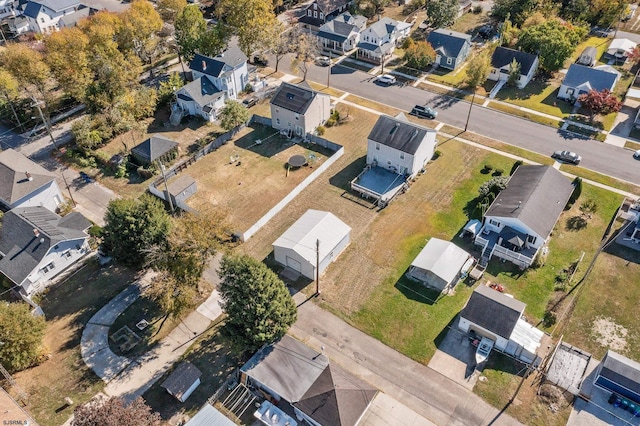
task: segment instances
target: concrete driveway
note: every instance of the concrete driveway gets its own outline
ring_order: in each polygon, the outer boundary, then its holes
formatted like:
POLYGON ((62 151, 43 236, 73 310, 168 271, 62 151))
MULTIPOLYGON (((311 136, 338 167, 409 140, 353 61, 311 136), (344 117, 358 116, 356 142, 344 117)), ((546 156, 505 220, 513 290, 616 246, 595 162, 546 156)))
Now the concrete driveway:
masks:
POLYGON ((444 339, 438 347, 428 366, 439 373, 464 387, 469 390, 472 390, 477 381, 479 374, 475 369, 475 348, 470 342, 466 335, 458 330, 459 317, 456 317, 444 339))

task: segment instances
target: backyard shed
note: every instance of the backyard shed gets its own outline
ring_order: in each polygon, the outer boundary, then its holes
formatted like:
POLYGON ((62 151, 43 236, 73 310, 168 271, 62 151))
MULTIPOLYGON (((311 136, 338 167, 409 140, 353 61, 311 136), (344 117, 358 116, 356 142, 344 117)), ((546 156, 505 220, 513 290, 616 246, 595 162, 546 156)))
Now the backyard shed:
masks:
POLYGON ((442 291, 455 286, 459 278, 460 272, 471 256, 465 251, 451 242, 432 237, 426 245, 414 260, 411 265, 408 272, 409 277, 437 290, 442 291))
POLYGON ((310 209, 303 215, 273 243, 275 261, 300 273, 310 279, 316 279, 316 263, 318 258, 320 275, 333 260, 349 245, 351 228, 331 213, 317 210, 310 209), (319 257, 317 251, 317 244, 319 240, 319 257))
POLYGON ((131 153, 138 163, 142 165, 147 165, 152 163, 157 160, 163 161, 169 157, 174 155, 178 148, 178 143, 170 139, 160 136, 154 135, 136 146, 131 151, 131 153))
POLYGON ((184 426, 235 426, 235 423, 228 418, 217 409, 211 405, 207 402, 184 426))
POLYGON ((185 402, 186 400, 200 384, 200 378, 202 374, 199 369, 189 362, 184 362, 178 366, 161 385, 170 394, 181 402, 185 402))
POLYGON ((637 362, 615 352, 608 350, 600 364, 597 368, 594 384, 603 389, 618 394, 635 402, 640 404, 640 363, 637 362))
POLYGON ((196 193, 197 189, 197 185, 195 180, 191 176, 187 175, 181 175, 171 180, 168 184, 168 190, 174 205, 182 204, 190 197, 196 193))

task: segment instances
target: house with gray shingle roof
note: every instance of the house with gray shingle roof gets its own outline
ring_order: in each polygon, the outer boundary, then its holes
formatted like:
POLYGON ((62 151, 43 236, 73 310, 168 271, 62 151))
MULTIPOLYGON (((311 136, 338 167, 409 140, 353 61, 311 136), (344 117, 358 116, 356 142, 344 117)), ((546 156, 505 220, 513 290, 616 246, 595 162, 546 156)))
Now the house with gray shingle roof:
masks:
POLYGON ((158 160, 162 161, 169 156, 172 156, 174 152, 178 150, 178 143, 168 138, 157 135, 154 135, 132 148, 131 153, 139 164, 144 165, 150 164, 158 160))
POLYGON ((580 95, 588 93, 592 90, 601 91, 605 89, 612 91, 620 78, 620 73, 612 67, 607 65, 597 66, 593 68, 577 64, 572 64, 569 68, 562 83, 557 96, 558 98, 574 102, 580 95))
POLYGON ((283 82, 275 93, 270 103, 272 122, 273 128, 303 137, 308 133, 312 132, 319 126, 325 123, 330 116, 331 111, 330 100, 330 95, 318 92, 312 89, 304 82, 297 85, 283 82))
POLYGON ((5 211, 13 208, 20 207, 43 206, 54 213, 65 200, 55 180, 55 175, 29 159, 22 154, 12 149, 7 149, 0 152, 0 209, 5 211))
POLYGON ((493 256, 507 260, 523 268, 530 266, 538 252, 547 242, 574 189, 570 180, 557 170, 550 166, 540 165, 520 165, 510 179, 506 188, 497 195, 483 217, 483 227, 475 239, 475 244, 480 246, 482 251, 481 262, 487 261, 493 256))
POLYGON ((28 18, 30 30, 39 33, 48 33, 59 30, 59 22, 62 17, 75 13, 81 6, 80 0, 30 0, 26 5, 23 14, 28 18))
POLYGON ((0 272, 16 285, 26 297, 44 290, 53 278, 72 265, 90 251, 87 230, 91 224, 81 213, 73 212, 63 217, 61 217, 43 207, 19 207, 5 213, 0 231, 0 272))
POLYGON ((314 0, 304 9, 301 15, 298 19, 298 22, 301 23, 304 28, 317 29, 340 14, 348 10, 349 6, 353 4, 353 0, 314 0))
POLYGON ((471 50, 471 37, 470 35, 446 29, 438 29, 431 32, 427 37, 427 42, 432 46, 436 53, 436 58, 434 64, 449 69, 453 70, 464 63, 471 50))
POLYGON ((401 22, 385 17, 371 25, 361 32, 360 41, 357 45, 357 58, 376 63, 380 63, 390 57, 395 49, 396 45, 409 36, 411 24, 406 22, 401 22))
POLYGON ((524 88, 531 80, 535 74, 539 64, 538 56, 528 53, 499 46, 494 52, 491 58, 491 70, 488 76, 488 79, 496 81, 509 79, 511 73, 512 63, 518 63, 520 68, 518 77, 516 83, 519 88, 524 88))
POLYGON ((321 26, 317 34, 319 46, 323 49, 337 52, 340 54, 353 50, 360 40, 360 33, 365 27, 367 21, 365 17, 357 15, 352 15, 348 12, 346 12, 321 26))
POLYGON ((594 385, 606 391, 619 395, 636 403, 640 403, 640 363, 615 352, 609 349, 596 369, 594 385))

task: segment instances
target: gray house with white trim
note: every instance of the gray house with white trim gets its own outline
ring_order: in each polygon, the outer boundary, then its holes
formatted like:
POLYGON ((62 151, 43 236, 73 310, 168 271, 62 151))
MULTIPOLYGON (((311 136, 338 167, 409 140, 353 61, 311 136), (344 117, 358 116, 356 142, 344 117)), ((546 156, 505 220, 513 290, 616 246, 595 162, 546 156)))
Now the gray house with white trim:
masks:
POLYGON ((270 104, 272 123, 272 127, 279 130, 287 133, 291 136, 295 135, 303 137, 308 133, 312 133, 317 127, 325 123, 331 114, 330 95, 318 92, 312 89, 304 82, 296 85, 294 84, 283 82, 278 89, 271 100, 270 104))
POLYGON ((569 101, 575 101, 580 95, 588 93, 592 90, 600 91, 607 89, 613 93, 616 84, 620 78, 620 73, 612 67, 607 65, 592 67, 576 64, 572 64, 569 68, 561 85, 557 97, 569 101))
POLYGON ((454 70, 466 61, 471 49, 471 36, 467 34, 462 33, 446 29, 438 29, 431 32, 427 37, 427 42, 432 46, 436 53, 436 58, 434 64, 447 69, 454 70))
POLYGON ((411 23, 401 22, 385 17, 375 22, 361 32, 360 41, 357 45, 357 58, 362 60, 379 63, 391 56, 397 44, 409 36, 411 23))
POLYGON ((317 35, 320 48, 341 54, 355 49, 360 39, 360 33, 365 28, 367 21, 365 17, 358 15, 352 15, 348 12, 346 12, 329 21, 320 27, 317 35))
POLYGON ((487 78, 494 81, 509 80, 511 72, 512 64, 515 61, 520 67, 519 74, 516 82, 517 88, 524 88, 531 80, 534 76, 539 64, 538 56, 524 52, 499 46, 494 52, 491 58, 491 69, 487 78))

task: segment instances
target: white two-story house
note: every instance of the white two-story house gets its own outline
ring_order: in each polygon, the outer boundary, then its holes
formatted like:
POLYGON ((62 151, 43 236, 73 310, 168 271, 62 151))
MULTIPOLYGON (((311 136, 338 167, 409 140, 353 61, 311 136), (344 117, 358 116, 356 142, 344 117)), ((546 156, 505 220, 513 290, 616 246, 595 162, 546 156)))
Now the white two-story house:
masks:
POLYGON ((74 13, 81 7, 81 3, 77 0, 30 0, 26 5, 23 14, 28 20, 30 30, 39 33, 48 33, 59 30, 59 22, 61 18, 74 13))
POLYGON ((14 284, 19 287, 19 291, 28 297, 44 290, 53 278, 72 265, 89 251, 87 230, 91 224, 81 213, 73 212, 63 217, 61 217, 43 207, 23 207, 13 209, 5 213, 0 231, 0 272, 14 284))
POLYGON ((290 136, 294 135, 304 137, 307 133, 311 133, 319 126, 325 123, 331 114, 330 95, 318 92, 312 89, 304 82, 296 85, 283 82, 274 95, 270 103, 272 122, 272 127, 286 133, 290 136))
POLYGON ((0 0, 0 20, 9 17, 13 17, 17 15, 16 7, 18 2, 14 0, 0 0))
POLYGON ((406 22, 399 22, 387 17, 384 17, 361 32, 360 36, 360 40, 357 46, 357 58, 376 63, 380 63, 389 58, 395 49, 396 45, 409 36, 411 24, 406 22))
POLYGON ((200 116, 210 122, 215 121, 218 109, 223 107, 226 100, 236 100, 249 81, 247 63, 247 58, 239 49, 234 47, 227 50, 213 58, 196 54, 190 64, 193 81, 176 91, 176 107, 185 115, 200 116))

